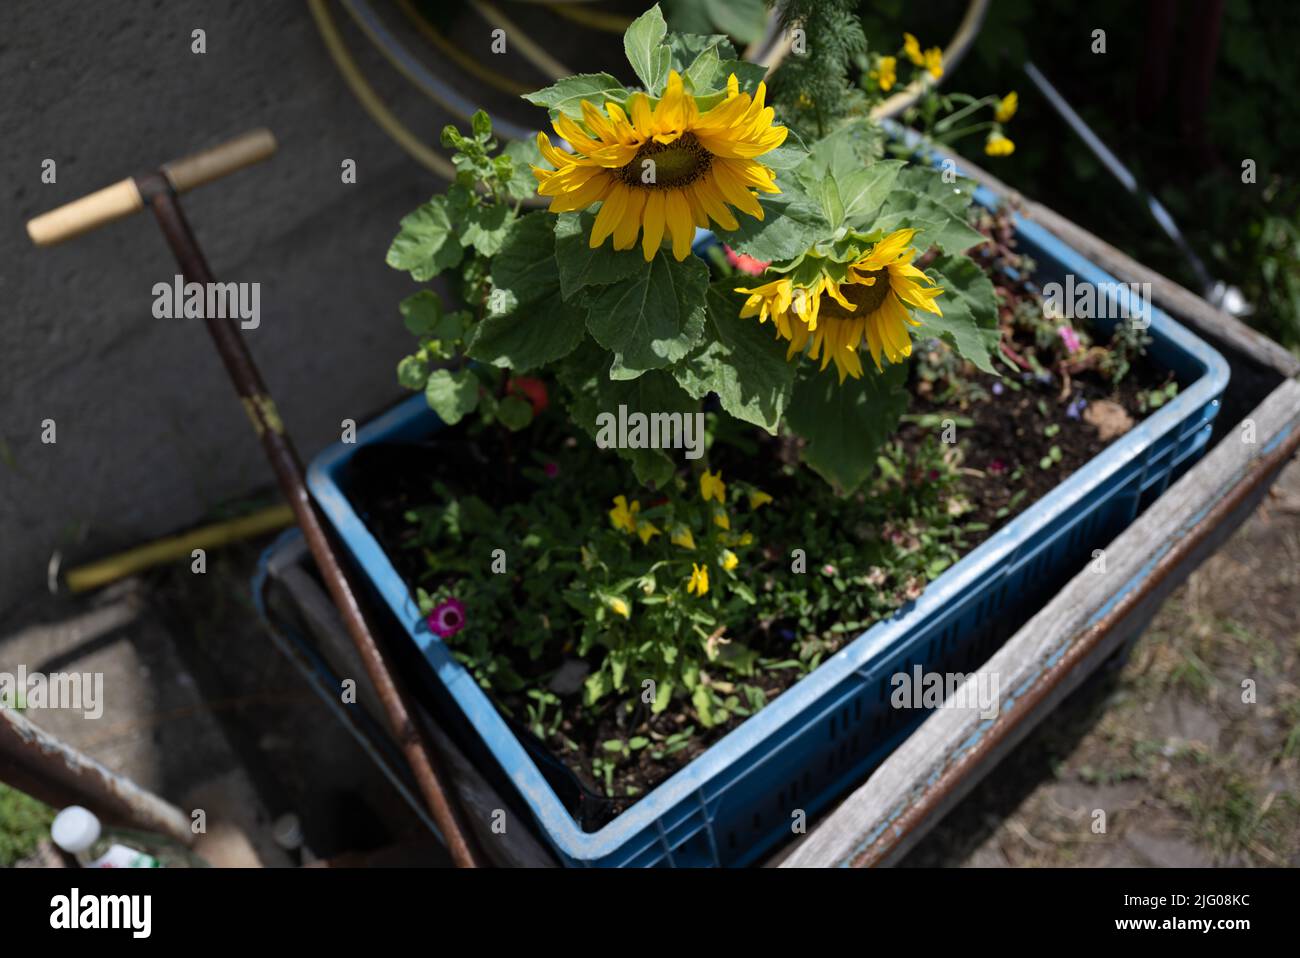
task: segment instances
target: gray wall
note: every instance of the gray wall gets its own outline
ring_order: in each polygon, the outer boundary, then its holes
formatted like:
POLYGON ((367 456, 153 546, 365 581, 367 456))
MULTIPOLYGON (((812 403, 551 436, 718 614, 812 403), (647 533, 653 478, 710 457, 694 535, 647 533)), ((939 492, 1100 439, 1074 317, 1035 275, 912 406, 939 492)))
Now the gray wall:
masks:
MULTIPOLYGON (((304 3, 294 1, 7 2, 0 16, 0 179, 5 209, 0 250, 0 611, 44 583, 46 562, 57 547, 67 562, 94 558, 194 522, 220 502, 271 483, 270 473, 200 321, 154 319, 151 286, 177 272, 150 214, 139 215, 60 246, 37 251, 24 234, 27 218, 130 174, 264 124, 278 136, 281 150, 273 160, 187 195, 184 205, 219 279, 261 282, 261 327, 243 332, 305 460, 337 436, 342 418, 362 419, 399 395, 392 370, 408 342, 395 305, 416 286, 382 262, 400 217, 437 189, 436 180, 391 143, 360 108, 329 59, 304 3), (196 26, 207 30, 207 54, 192 54, 190 34, 196 26), (358 184, 339 182, 343 158, 357 161, 358 184), (57 444, 41 444, 40 422, 57 421, 57 444), (41 184, 41 161, 57 161, 57 184, 41 184)), ((443 121, 349 29, 346 36, 380 89, 415 129, 433 136, 443 121)))

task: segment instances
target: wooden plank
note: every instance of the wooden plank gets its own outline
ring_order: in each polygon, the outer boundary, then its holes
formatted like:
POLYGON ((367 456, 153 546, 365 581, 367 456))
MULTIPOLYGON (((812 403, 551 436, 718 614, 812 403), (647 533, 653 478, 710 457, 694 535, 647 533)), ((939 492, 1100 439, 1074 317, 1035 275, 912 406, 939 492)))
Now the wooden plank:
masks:
POLYGON ((1049 208, 1027 198, 969 160, 941 147, 934 151, 953 160, 959 174, 969 177, 1003 198, 1024 217, 1044 227, 1121 281, 1151 284, 1152 297, 1157 305, 1205 335, 1215 338, 1287 377, 1300 376, 1300 359, 1283 347, 1230 314, 1213 306, 1198 295, 1137 261, 1049 208))
MULTIPOLYGON (((957 801, 1040 719, 1128 636, 1121 626, 1075 667, 1032 711, 1023 703, 1054 665, 1080 648, 1079 642, 1117 600, 1135 590, 1157 564, 1231 489, 1249 477, 1258 462, 1300 429, 1300 383, 1287 379, 1250 413, 1257 442, 1246 443, 1241 423, 1106 548, 1106 573, 1082 571, 980 668, 998 677, 1000 714, 988 721, 972 710, 942 709, 933 712, 869 779, 784 857, 779 867, 821 867, 894 861, 957 801), (939 794, 938 782, 955 770, 965 771, 959 787, 951 789, 923 822, 905 831, 898 822, 910 808, 939 794), (976 764, 962 770, 981 741, 1006 734, 1008 725, 1016 728, 976 764)), ((1164 595, 1151 594, 1127 615, 1134 624, 1149 618, 1164 595)), ((1197 561, 1209 552, 1204 544, 1190 558, 1197 561)), ((1249 501, 1229 518, 1245 518, 1249 501)), ((1190 572, 1193 560, 1181 563, 1190 572)), ((1269 467, 1274 476, 1281 465, 1269 467)))

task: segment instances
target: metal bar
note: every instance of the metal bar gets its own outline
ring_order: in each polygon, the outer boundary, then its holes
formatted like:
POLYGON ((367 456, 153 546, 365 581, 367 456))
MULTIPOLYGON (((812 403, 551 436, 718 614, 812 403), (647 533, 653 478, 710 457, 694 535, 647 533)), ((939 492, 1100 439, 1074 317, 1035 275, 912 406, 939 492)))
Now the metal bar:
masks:
POLYGON ((1114 178, 1136 199, 1145 206, 1154 220, 1185 257, 1201 284, 1203 293, 1209 296, 1215 287, 1215 282, 1201 258, 1192 248, 1163 204, 1140 184, 1132 173, 1093 131, 1050 82, 1032 62, 1026 61, 1023 65, 1024 71, 1046 99, 1114 178))
POLYGON ((195 840, 187 815, 176 807, 108 768, 32 723, 14 709, 0 707, 0 779, 21 791, 55 808, 79 805, 90 807, 106 822, 163 834, 189 847, 195 840))
POLYGON ((1274 450, 1255 461, 1246 475, 1233 487, 1174 545, 1158 560, 1142 583, 1128 592, 1100 619, 1080 634, 1061 658, 1048 667, 1036 683, 1019 699, 1013 713, 1001 712, 984 736, 957 760, 943 770, 936 781, 871 844, 856 854, 850 864, 854 867, 872 867, 881 863, 895 847, 942 805, 950 793, 957 789, 970 770, 979 766, 1017 726, 1023 717, 1031 714, 1080 662, 1085 660, 1102 642, 1106 636, 1150 595, 1262 484, 1286 464, 1300 449, 1300 430, 1295 430, 1274 450))
MULTIPOLYGON (((445 782, 416 725, 404 690, 386 663, 383 652, 376 643, 350 580, 338 557, 306 488, 303 466, 287 434, 276 407, 243 340, 230 320, 205 316, 205 322, 223 362, 268 457, 282 491, 297 520, 371 680, 379 694, 391 726, 434 817, 447 840, 452 860, 460 867, 477 867, 478 861, 445 782)), ((162 172, 136 178, 140 193, 152 209, 186 280, 206 284, 215 280, 167 177, 162 172)))

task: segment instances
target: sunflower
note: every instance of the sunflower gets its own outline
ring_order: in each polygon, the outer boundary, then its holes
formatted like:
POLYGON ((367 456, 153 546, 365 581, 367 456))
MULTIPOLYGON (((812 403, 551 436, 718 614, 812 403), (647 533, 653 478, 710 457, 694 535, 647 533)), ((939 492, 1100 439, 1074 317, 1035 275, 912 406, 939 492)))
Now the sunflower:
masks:
POLYGON ((909 246, 916 230, 903 228, 884 237, 866 253, 843 269, 843 279, 836 279, 824 268, 810 284, 797 284, 784 277, 755 288, 736 288, 749 295, 740 313, 742 319, 757 315, 761 324, 771 316, 778 336, 789 341, 788 360, 810 347, 809 357, 820 360, 823 371, 833 359, 841 382, 848 376, 859 379, 863 373, 858 349, 865 341, 878 370, 883 369, 881 356, 896 364, 911 354, 911 339, 907 327, 921 325, 907 310, 911 306, 942 317, 941 308, 933 301, 944 291, 911 263, 917 251, 909 246))
POLYGON ((740 92, 736 76, 731 74, 724 99, 702 113, 695 97, 685 92, 681 76, 672 70, 663 95, 655 105, 644 92, 633 93, 624 106, 606 101, 603 113, 588 101, 581 101, 583 124, 561 113, 554 121, 554 131, 574 148, 572 155, 553 147, 545 133, 538 133, 538 149, 555 170, 533 167, 540 195, 551 197, 550 212, 578 211, 601 202, 588 243, 594 249, 612 235, 614 249, 632 249, 640 232, 645 261, 653 259, 666 232, 671 238, 673 254, 678 261, 689 256, 696 227, 707 227, 710 219, 728 232, 740 227, 730 206, 761 220, 765 216, 754 192, 779 193, 772 170, 754 160, 783 143, 788 130, 773 124, 773 109, 764 106, 765 85, 760 83, 754 96, 740 92))

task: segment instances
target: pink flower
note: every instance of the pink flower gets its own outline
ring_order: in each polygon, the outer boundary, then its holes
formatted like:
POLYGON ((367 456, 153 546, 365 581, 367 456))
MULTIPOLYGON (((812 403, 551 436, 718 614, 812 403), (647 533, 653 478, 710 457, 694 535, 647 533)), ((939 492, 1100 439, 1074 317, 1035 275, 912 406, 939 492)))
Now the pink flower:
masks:
POLYGON ((426 619, 431 631, 441 638, 448 638, 456 634, 464 627, 466 619, 464 604, 458 599, 450 598, 437 605, 429 614, 426 619))
POLYGON ((750 275, 761 275, 770 263, 758 260, 746 254, 737 253, 724 243, 724 252, 728 262, 732 267, 750 275))
POLYGON ((1073 329, 1067 325, 1062 325, 1057 331, 1069 354, 1071 355, 1080 351, 1082 347, 1077 335, 1073 329))
POLYGON ((543 471, 547 478, 554 479, 560 474, 560 468, 557 462, 547 462, 544 464, 543 471))
POLYGON ((998 457, 989 462, 988 468, 991 473, 998 474, 1006 471, 1007 467, 1004 461, 998 457))

